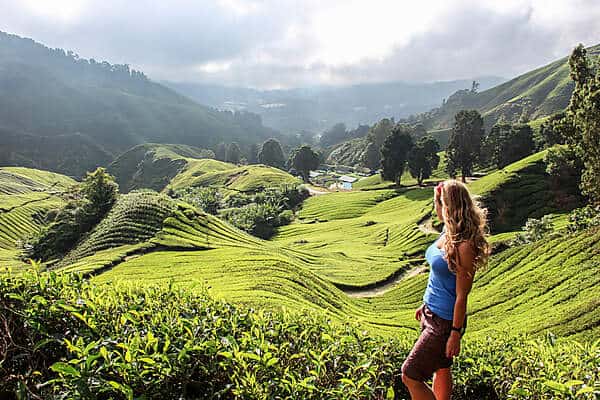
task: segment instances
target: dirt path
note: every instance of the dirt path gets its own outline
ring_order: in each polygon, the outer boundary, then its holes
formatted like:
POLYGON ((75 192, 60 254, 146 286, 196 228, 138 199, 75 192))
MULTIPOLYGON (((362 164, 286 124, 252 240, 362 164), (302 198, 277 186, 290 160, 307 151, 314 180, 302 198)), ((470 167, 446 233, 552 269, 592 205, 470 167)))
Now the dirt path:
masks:
POLYGON ((439 231, 433 227, 432 223, 432 219, 430 217, 426 217, 426 218, 418 222, 418 228, 424 233, 429 235, 430 234, 434 234, 439 235, 441 231, 439 231))
POLYGON ((315 188, 312 186, 307 186, 307 190, 309 191, 310 195, 322 195, 331 193, 331 192, 324 190, 319 190, 315 188))
POLYGON ((417 275, 424 272, 427 268, 423 266, 416 266, 402 273, 397 276, 393 276, 388 280, 375 287, 367 289, 351 289, 343 290, 345 294, 351 297, 356 298, 362 298, 375 297, 380 296, 391 290, 395 288, 397 284, 403 280, 417 275))

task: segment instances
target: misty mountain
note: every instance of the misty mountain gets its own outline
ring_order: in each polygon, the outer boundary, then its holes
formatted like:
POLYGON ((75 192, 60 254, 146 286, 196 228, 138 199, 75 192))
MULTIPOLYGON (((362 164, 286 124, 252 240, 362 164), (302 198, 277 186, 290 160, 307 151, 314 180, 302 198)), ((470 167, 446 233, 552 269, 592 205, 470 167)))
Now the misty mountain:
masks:
MULTIPOLYGON (((468 90, 457 91, 439 106, 425 113, 418 114, 408 121, 423 123, 427 129, 436 130, 450 128, 454 121, 454 117, 457 112, 464 109, 477 109, 483 116, 486 127, 490 127, 501 118, 508 122, 514 123, 520 120, 535 120, 563 110, 568 106, 574 88, 574 84, 570 77, 568 57, 564 57, 551 63, 523 74, 487 90, 482 90, 475 92, 468 90)), ((588 56, 593 63, 600 54, 600 44, 588 48, 588 56)))
POLYGON ((212 147, 222 141, 238 141, 242 145, 261 141, 277 133, 264 127, 259 116, 245 112, 225 112, 201 105, 169 88, 150 80, 144 73, 130 69, 128 65, 118 65, 81 58, 73 52, 49 48, 30 39, 0 32, 0 165, 42 166, 48 169, 78 176, 92 166, 101 165, 132 146, 145 142, 166 143, 179 143, 202 147, 212 147), (66 138, 73 138, 74 148, 66 138))
MULTIPOLYGON (((457 90, 471 88, 472 80, 456 80, 452 81, 425 83, 391 82, 355 85, 343 87, 325 86, 279 90, 261 90, 205 84, 164 82, 164 84, 201 103, 223 110, 244 110, 259 114, 262 118, 264 124, 285 133, 293 133, 304 130, 319 133, 339 122, 344 122, 349 128, 362 124, 371 124, 385 117, 400 118, 426 111, 436 106, 457 90)), ((493 77, 475 78, 480 84, 481 91, 503 82, 503 78, 493 77)))

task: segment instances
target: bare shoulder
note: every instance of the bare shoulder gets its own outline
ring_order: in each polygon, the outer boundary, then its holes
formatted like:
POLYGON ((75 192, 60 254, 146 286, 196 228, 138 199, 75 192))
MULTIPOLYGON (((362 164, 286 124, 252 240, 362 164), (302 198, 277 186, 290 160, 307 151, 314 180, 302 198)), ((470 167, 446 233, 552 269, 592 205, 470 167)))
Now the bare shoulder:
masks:
POLYGON ((466 241, 459 243, 457 250, 458 252, 461 266, 463 269, 463 271, 469 272, 473 271, 474 267, 474 263, 476 255, 473 245, 471 241, 466 241))
POLYGON ((460 254, 465 256, 466 257, 474 257, 475 255, 474 247, 472 242, 470 241, 462 241, 464 242, 460 242, 457 249, 460 254))

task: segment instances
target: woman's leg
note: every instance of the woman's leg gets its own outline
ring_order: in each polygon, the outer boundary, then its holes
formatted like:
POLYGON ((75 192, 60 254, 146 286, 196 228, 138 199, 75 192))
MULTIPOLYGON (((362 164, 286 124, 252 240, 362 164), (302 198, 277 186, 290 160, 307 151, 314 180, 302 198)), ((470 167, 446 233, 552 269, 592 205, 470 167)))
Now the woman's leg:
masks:
POLYGON ((408 389, 412 400, 437 400, 433 392, 429 386, 423 382, 410 378, 404 374, 402 376, 402 380, 408 389))
POLYGON ((450 368, 443 368, 437 370, 434 375, 433 380, 433 391, 435 395, 435 400, 450 400, 452 391, 452 374, 450 368))

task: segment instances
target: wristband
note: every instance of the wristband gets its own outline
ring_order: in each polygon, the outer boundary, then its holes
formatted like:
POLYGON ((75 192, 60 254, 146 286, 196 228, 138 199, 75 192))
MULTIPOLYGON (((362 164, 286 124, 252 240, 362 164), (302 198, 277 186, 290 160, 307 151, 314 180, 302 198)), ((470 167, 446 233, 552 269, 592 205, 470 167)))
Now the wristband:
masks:
POLYGON ((458 328, 453 326, 451 327, 451 331, 457 331, 460 335, 462 338, 462 328, 458 328))

